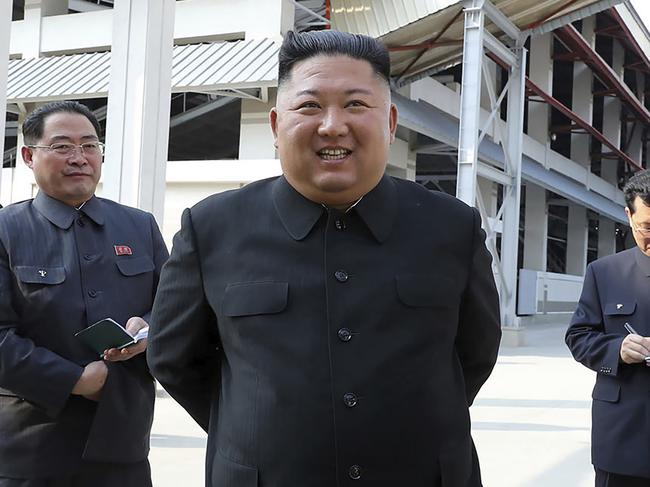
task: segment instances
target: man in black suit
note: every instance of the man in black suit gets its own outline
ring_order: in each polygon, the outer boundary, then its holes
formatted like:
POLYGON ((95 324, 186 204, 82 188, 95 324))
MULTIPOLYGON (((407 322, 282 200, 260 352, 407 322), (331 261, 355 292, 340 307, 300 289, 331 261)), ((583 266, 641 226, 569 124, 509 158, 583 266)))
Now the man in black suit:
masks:
POLYGON ((644 171, 633 176, 624 187, 626 211, 636 244, 634 248, 599 259, 588 266, 579 303, 566 334, 566 342, 576 360, 598 373, 593 393, 592 420, 592 462, 596 470, 596 487, 647 487, 650 483, 650 429, 648 423, 648 411, 650 384, 650 369, 646 358, 650 359, 650 235, 650 172, 644 171))
POLYGON ((93 113, 77 102, 55 102, 36 109, 23 123, 25 145, 22 149, 23 160, 33 170, 39 190, 36 198, 10 205, 0 211, 0 487, 145 487, 151 485, 149 465, 147 459, 155 389, 145 361, 146 340, 120 351, 107 349, 101 359, 74 334, 102 318, 111 317, 133 333, 147 325, 161 267, 168 254, 153 215, 93 196, 101 173, 103 146, 98 139, 99 125, 93 113))
POLYGON ((498 300, 478 212, 452 197, 384 174, 397 123, 397 110, 390 100, 388 52, 376 39, 330 30, 300 34, 288 33, 280 51, 278 102, 269 115, 284 176, 253 183, 239 190, 215 195, 185 211, 169 262, 164 268, 153 311, 148 358, 153 375, 208 433, 207 484, 214 487, 328 487, 348 485, 430 487, 476 487, 481 485, 478 462, 470 434, 469 406, 495 364, 500 335, 498 300))

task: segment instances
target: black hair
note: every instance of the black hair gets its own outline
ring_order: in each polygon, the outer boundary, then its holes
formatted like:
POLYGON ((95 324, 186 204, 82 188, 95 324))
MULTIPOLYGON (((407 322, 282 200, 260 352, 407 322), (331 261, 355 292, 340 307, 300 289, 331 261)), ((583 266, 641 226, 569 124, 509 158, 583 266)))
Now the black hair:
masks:
POLYGON ((26 144, 35 144, 43 137, 44 124, 45 120, 49 115, 57 113, 77 113, 86 117, 92 124, 98 136, 101 130, 99 122, 93 112, 86 106, 75 101, 54 101, 46 104, 37 108, 26 117, 22 127, 23 136, 26 144))
POLYGON ((648 206, 650 206, 650 171, 646 170, 638 172, 628 180, 623 189, 625 201, 628 208, 632 214, 635 212, 634 202, 637 196, 641 198, 644 203, 648 206))
POLYGON ((361 60, 367 61, 372 67, 375 73, 388 83, 390 79, 390 62, 388 50, 380 41, 368 36, 331 30, 322 30, 299 33, 288 31, 285 36, 279 54, 278 86, 289 79, 293 68, 296 63, 309 58, 320 55, 331 56, 342 55, 361 60))

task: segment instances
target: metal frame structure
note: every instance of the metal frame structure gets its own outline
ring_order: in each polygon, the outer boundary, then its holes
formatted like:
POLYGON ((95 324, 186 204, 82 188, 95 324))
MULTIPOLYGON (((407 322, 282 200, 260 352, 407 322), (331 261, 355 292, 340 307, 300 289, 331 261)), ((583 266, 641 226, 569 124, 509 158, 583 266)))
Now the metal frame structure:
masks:
POLYGON ((522 153, 526 51, 523 46, 526 36, 488 0, 467 0, 464 5, 465 19, 458 154, 457 197, 471 206, 477 205, 487 234, 487 244, 493 256, 500 290, 502 326, 516 329, 516 295, 522 153), (494 123, 503 152, 505 164, 501 168, 478 159, 480 145, 491 123, 494 123), (502 202, 495 219, 489 215, 478 187, 479 166, 481 176, 504 187, 502 202), (508 82, 500 94, 494 93, 494 83, 484 65, 486 50, 503 61, 508 69, 508 82), (490 101, 491 109, 487 120, 481 127, 480 120, 481 77, 484 77, 490 101), (508 46, 484 29, 486 16, 503 31, 512 46, 508 46), (505 131, 498 116, 502 101, 507 94, 507 122, 505 131), (501 228, 501 248, 499 253, 496 237, 501 228))

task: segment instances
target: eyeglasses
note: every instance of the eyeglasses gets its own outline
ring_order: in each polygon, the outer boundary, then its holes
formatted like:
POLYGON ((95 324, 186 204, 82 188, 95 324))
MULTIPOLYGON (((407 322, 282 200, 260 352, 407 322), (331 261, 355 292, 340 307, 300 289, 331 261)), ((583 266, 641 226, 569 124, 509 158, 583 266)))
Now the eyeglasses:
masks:
POLYGON ((646 237, 650 236, 650 227, 641 227, 637 226, 634 222, 631 222, 631 227, 632 225, 633 230, 646 237))
POLYGON ((62 156, 71 156, 78 148, 83 155, 93 157, 102 156, 104 153, 104 144, 100 142, 88 142, 83 144, 59 143, 51 144, 50 146, 28 145, 27 147, 34 149, 39 148, 48 150, 62 156))

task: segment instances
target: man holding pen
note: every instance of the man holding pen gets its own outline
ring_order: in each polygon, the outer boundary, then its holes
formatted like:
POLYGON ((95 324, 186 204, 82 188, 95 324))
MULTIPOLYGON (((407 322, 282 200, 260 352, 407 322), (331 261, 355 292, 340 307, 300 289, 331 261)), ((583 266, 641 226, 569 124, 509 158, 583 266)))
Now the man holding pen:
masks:
POLYGON ((650 483, 650 424, 647 419, 650 405, 650 370, 646 359, 650 359, 650 171, 643 171, 632 177, 624 187, 626 211, 636 244, 634 248, 599 259, 588 266, 581 297, 566 334, 566 342, 575 359, 598 373, 593 393, 592 422, 592 460, 596 473, 596 487, 647 487, 650 483))

